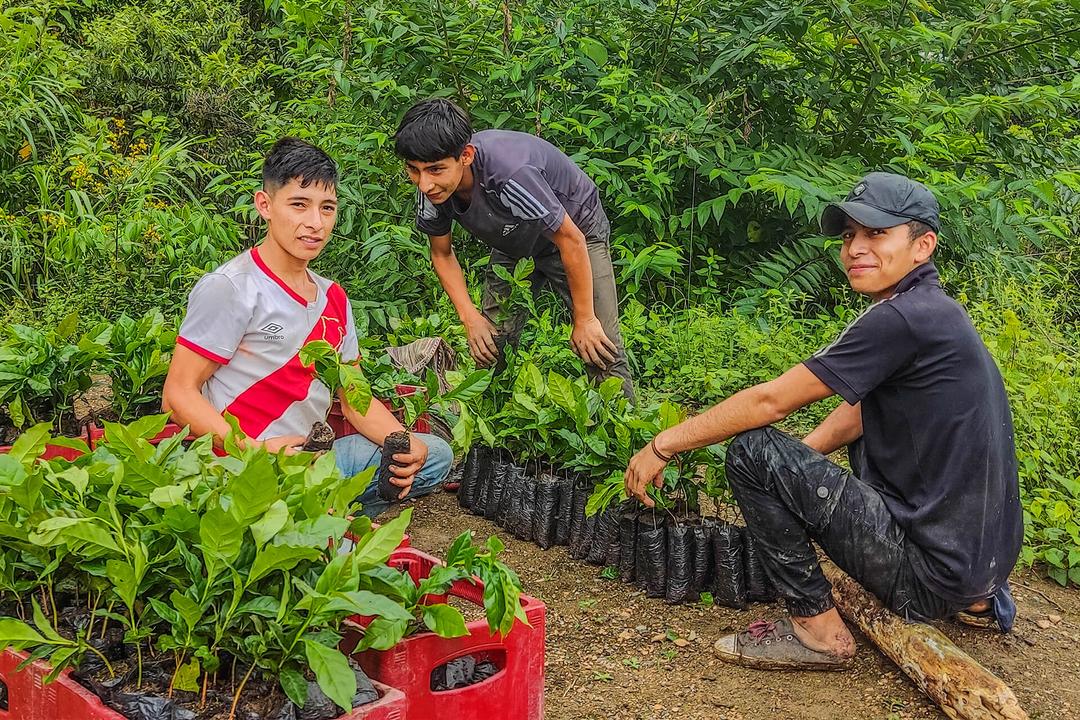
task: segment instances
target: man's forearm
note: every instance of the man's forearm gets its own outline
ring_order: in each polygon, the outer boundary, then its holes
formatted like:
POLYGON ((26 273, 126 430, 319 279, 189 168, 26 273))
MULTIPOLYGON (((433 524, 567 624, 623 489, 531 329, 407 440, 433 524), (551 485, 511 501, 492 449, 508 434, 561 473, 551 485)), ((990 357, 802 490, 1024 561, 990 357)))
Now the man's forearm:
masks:
POLYGON ((231 427, 221 414, 200 392, 187 389, 176 390, 166 387, 163 393, 163 410, 170 412, 172 421, 180 425, 187 425, 194 436, 201 436, 209 433, 213 434, 215 446, 222 447, 224 438, 230 433, 231 427))
POLYGON ((784 419, 788 414, 773 397, 765 384, 742 390, 704 412, 658 434, 655 438, 656 449, 665 455, 696 449, 724 441, 741 432, 771 424, 784 419))
POLYGON ((387 435, 404 429, 404 427, 382 403, 378 398, 373 397, 366 413, 362 415, 348 404, 341 392, 339 392, 342 410, 346 418, 360 434, 372 442, 381 447, 387 435))
POLYGON ((479 314, 470 296, 463 272, 454 254, 445 255, 432 255, 432 265, 441 284, 454 306, 462 322, 468 322, 479 314))
POLYGON ((852 443, 862 435, 861 409, 859 403, 853 406, 845 402, 839 406, 816 428, 803 440, 804 444, 825 455, 829 454, 852 443))
POLYGON ((572 304, 573 318, 576 323, 596 317, 593 299, 593 279, 591 262, 585 237, 567 216, 553 239, 559 250, 561 259, 566 272, 572 304))

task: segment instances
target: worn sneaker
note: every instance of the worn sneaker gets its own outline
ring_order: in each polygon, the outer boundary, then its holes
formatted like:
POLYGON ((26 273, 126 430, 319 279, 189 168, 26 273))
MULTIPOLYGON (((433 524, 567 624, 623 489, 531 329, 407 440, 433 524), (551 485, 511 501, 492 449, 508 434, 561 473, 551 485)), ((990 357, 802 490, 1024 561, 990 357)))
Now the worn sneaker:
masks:
POLYGON ((794 632, 790 619, 786 618, 777 622, 755 621, 743 632, 722 637, 714 644, 714 654, 722 660, 747 667, 766 670, 816 670, 831 671, 848 669, 853 665, 852 659, 841 658, 833 654, 815 651, 803 645, 794 632))
POLYGON ((1017 612, 1017 608, 1007 581, 990 599, 990 605, 986 610, 975 612, 968 610, 962 610, 953 616, 956 621, 962 624, 978 628, 990 628, 996 625, 1003 633, 1009 633, 1014 625, 1017 612))

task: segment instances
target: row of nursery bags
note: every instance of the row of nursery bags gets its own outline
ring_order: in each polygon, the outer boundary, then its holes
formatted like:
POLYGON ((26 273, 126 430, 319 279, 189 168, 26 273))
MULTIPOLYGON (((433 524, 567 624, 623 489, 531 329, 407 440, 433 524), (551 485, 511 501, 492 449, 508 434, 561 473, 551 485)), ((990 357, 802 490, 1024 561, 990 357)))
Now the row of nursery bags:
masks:
POLYGON ((585 506, 594 488, 593 479, 545 470, 536 464, 518 465, 505 451, 475 446, 467 457, 458 493, 459 505, 475 514, 497 523, 519 539, 534 542, 545 550, 555 545, 569 546, 571 557, 599 566, 615 566, 622 581, 644 587, 647 597, 664 598, 668 603, 697 602, 702 593, 710 592, 716 604, 742 609, 751 601, 768 602, 775 599, 775 591, 762 566, 752 536, 742 528, 719 519, 690 516, 679 519, 664 511, 644 509, 634 500, 614 504, 590 517, 585 515, 585 506))

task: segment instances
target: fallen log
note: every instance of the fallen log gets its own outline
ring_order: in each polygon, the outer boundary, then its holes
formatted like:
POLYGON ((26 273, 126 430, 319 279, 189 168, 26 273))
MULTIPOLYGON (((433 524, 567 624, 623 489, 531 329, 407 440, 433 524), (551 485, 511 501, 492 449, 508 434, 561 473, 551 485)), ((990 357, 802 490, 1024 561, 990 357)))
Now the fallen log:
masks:
POLYGON ((939 630, 925 623, 909 623, 887 609, 869 592, 832 563, 823 563, 823 570, 832 584, 835 604, 843 616, 856 624, 875 645, 904 671, 920 689, 934 701, 948 717, 958 720, 1029 720, 1012 690, 991 672, 955 645, 939 630))

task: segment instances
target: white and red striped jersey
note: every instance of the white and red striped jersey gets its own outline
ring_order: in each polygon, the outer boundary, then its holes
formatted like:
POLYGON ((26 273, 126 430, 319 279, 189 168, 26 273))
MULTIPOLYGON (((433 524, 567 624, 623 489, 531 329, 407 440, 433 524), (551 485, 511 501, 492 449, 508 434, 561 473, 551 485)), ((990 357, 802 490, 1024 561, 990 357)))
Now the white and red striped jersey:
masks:
POLYGON ((358 342, 350 304, 342 287, 308 270, 318 290, 316 299, 310 302, 288 287, 261 259, 256 247, 233 258, 200 279, 189 296, 188 308, 176 342, 221 365, 202 388, 202 393, 217 410, 235 415, 244 433, 257 440, 284 435, 307 435, 315 421, 324 421, 331 401, 327 386, 317 380, 313 368, 305 368, 300 362, 298 352, 308 341, 324 339, 337 349, 345 362, 358 358, 358 342))

